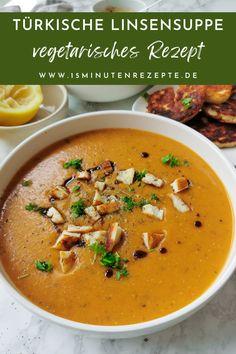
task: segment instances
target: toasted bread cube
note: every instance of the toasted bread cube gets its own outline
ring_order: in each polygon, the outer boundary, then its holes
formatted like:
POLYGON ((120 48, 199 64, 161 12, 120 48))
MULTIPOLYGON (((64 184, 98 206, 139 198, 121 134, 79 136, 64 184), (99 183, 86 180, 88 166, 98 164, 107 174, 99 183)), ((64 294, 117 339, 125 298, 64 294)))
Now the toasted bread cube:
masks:
POLYGON ((123 231, 123 229, 119 226, 120 225, 116 222, 111 225, 110 226, 108 230, 107 238, 106 243, 106 247, 107 251, 112 251, 115 246, 116 245, 118 244, 121 238, 123 231))
POLYGON ((74 232, 82 234, 90 232, 94 229, 93 228, 92 226, 82 226, 72 225, 68 225, 68 229, 67 227, 68 232, 70 232, 74 233, 74 232))
POLYGON ((60 250, 70 250, 70 248, 74 246, 81 238, 81 234, 79 233, 74 233, 64 230, 61 234, 52 248, 54 248, 60 250))
POLYGON ((47 216, 51 219, 52 222, 56 224, 60 224, 65 223, 65 221, 63 217, 57 209, 53 207, 50 207, 47 212, 47 216))
POLYGON ((58 199, 61 200, 66 199, 69 195, 69 194, 66 188, 62 186, 57 186, 50 191, 50 196, 54 198, 54 199, 58 199))
POLYGON ((172 201, 173 205, 179 212, 183 213, 187 212, 191 210, 189 206, 178 196, 173 194, 171 194, 170 197, 172 201))
POLYGON ((97 231, 89 233, 84 234, 83 237, 87 244, 90 245, 91 245, 96 242, 99 243, 105 243, 107 234, 107 231, 101 230, 99 231, 97 231))
POLYGON ((77 174, 77 178, 81 180, 90 180, 91 176, 91 174, 87 171, 78 171, 77 174))
POLYGON ((111 201, 111 202, 103 204, 100 205, 96 207, 98 212, 99 212, 100 215, 110 214, 119 210, 120 208, 120 207, 119 203, 115 201, 111 201))
POLYGON ((112 161, 108 160, 105 161, 99 165, 99 169, 103 171, 106 174, 104 175, 108 175, 111 174, 114 170, 114 163, 112 161))
POLYGON ((97 181, 96 181, 94 185, 97 190, 101 192, 104 191, 105 187, 106 187, 106 183, 105 182, 97 181))
POLYGON ((164 183, 164 181, 162 179, 158 178, 153 175, 149 173, 148 172, 145 176, 145 177, 142 178, 142 182, 146 184, 152 185, 158 188, 162 187, 164 183))
POLYGON ((74 267, 77 256, 73 250, 69 250, 71 251, 60 251, 59 254, 59 261, 61 268, 62 272, 65 273, 69 272, 73 267, 74 267))
POLYGON ((191 182, 186 178, 185 177, 181 177, 176 179, 170 184, 174 193, 178 193, 189 188, 191 186, 191 182))
POLYGON ((93 203, 91 203, 95 206, 106 203, 107 200, 105 196, 103 196, 97 191, 96 191, 93 199, 93 203))
POLYGON ((88 215, 91 219, 95 221, 99 220, 101 216, 99 214, 96 209, 92 206, 85 208, 85 212, 87 216, 88 215))
POLYGON ((165 237, 165 233, 163 232, 158 232, 150 233, 145 232, 142 236, 143 238, 143 242, 146 248, 149 250, 157 248, 164 239, 165 237))
POLYGON ((142 207, 142 212, 147 215, 154 217, 160 220, 163 220, 164 216, 164 211, 163 209, 159 209, 159 208, 150 204, 147 204, 142 207))
POLYGON ((130 169, 120 171, 117 176, 116 180, 125 184, 130 185, 133 183, 135 173, 135 169, 133 168, 128 168, 130 169))

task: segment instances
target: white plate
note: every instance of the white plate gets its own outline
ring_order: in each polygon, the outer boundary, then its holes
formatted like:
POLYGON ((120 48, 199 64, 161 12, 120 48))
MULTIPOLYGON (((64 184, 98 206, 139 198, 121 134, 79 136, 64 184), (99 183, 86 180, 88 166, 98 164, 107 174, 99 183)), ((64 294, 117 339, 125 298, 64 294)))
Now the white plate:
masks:
MULTIPOLYGON (((133 103, 132 110, 132 111, 141 112, 147 112, 147 102, 143 96, 141 96, 137 98, 137 100, 133 103)), ((224 154, 233 165, 236 166, 236 147, 232 147, 234 148, 226 148, 222 149, 223 154, 224 154)), ((148 94, 151 94, 158 90, 165 89, 163 88, 170 87, 175 87, 175 85, 158 85, 154 86, 148 90, 147 91, 148 94)), ((235 128, 236 130, 236 125, 235 128)))

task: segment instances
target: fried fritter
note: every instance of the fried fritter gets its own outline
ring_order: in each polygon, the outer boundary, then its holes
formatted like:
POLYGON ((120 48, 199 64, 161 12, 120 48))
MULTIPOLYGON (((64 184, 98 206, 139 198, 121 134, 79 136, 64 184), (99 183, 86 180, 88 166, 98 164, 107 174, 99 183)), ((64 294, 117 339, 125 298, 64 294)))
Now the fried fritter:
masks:
POLYGON ((222 123, 220 123, 213 119, 209 118, 206 117, 201 114, 198 115, 198 116, 194 118, 191 122, 188 123, 188 125, 202 134, 221 148, 233 147, 236 146, 236 126, 232 124, 222 123))
POLYGON ((205 95, 206 89, 204 85, 180 85, 176 91, 173 87, 169 87, 155 92, 149 96, 148 100, 148 104, 147 108, 148 112, 161 115, 183 123, 188 121, 198 114, 200 112, 205 99, 205 95))
POLYGON ((206 97, 205 101, 209 103, 218 104, 224 103, 226 101, 230 98, 232 91, 233 86, 231 85, 207 85, 206 88, 206 97))
POLYGON ((231 98, 227 101, 223 103, 218 105, 214 104, 204 104, 203 109, 203 110, 208 116, 217 120, 221 122, 226 123, 236 124, 236 100, 232 95, 231 98))

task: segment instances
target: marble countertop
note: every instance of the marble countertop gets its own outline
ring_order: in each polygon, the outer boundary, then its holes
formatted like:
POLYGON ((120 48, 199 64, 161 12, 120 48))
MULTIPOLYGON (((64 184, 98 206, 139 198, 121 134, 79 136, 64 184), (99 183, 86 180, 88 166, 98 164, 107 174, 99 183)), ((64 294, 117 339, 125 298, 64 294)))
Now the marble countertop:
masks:
MULTIPOLYGON (((103 340, 88 338, 61 328, 44 320, 39 319, 30 313, 12 299, 0 283, 0 354, 111 354, 163 354, 236 354, 236 303, 235 299, 236 289, 236 273, 217 296, 207 305, 192 317, 177 325, 162 332, 145 337, 121 340, 103 340)), ((177 2, 186 9, 186 3, 196 4, 190 11, 236 11, 236 0, 163 0, 163 11, 170 11, 176 9, 177 2), (196 8, 197 3, 200 7, 196 8)), ((83 103, 71 98, 69 107, 74 111, 81 112, 106 109, 130 109, 134 98, 115 103, 105 104, 93 104, 83 103)), ((8 153, 11 147, 4 143, 0 138, 0 161, 8 153)), ((71 2, 82 5, 84 10, 93 1, 87 0, 76 1, 72 0, 71 2)), ((22 4, 29 0, 21 0, 22 4)))

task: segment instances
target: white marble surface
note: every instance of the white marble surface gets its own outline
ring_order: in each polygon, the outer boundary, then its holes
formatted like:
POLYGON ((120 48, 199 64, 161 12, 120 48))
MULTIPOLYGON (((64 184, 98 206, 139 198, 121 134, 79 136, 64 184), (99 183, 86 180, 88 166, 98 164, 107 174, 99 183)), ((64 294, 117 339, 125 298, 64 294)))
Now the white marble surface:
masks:
MULTIPOLYGON (((0 283, 0 354, 111 354, 162 354, 236 354, 236 302, 235 298, 236 290, 236 275, 234 275, 219 294, 206 306, 196 314, 182 323, 160 333, 151 335, 146 338, 142 337, 123 340, 101 340, 88 338, 78 335, 37 318, 31 314, 11 298, 0 283)), ((71 99, 70 103, 71 109, 80 112, 105 109, 130 109, 134 98, 117 103, 109 104, 88 104, 71 99)), ((202 5, 201 10, 218 11, 236 11, 236 0, 196 0, 202 3, 208 2, 208 6, 202 5)), ((11 148, 0 138, 0 161, 11 148)), ((163 0, 163 7, 172 9, 176 9, 175 4, 178 0, 172 0, 172 5, 167 0, 163 0)), ((92 1, 76 1, 82 5, 84 9, 92 1)), ((182 0, 182 6, 188 6, 193 0, 182 0)), ((30 0, 21 0, 24 4, 30 0)))

